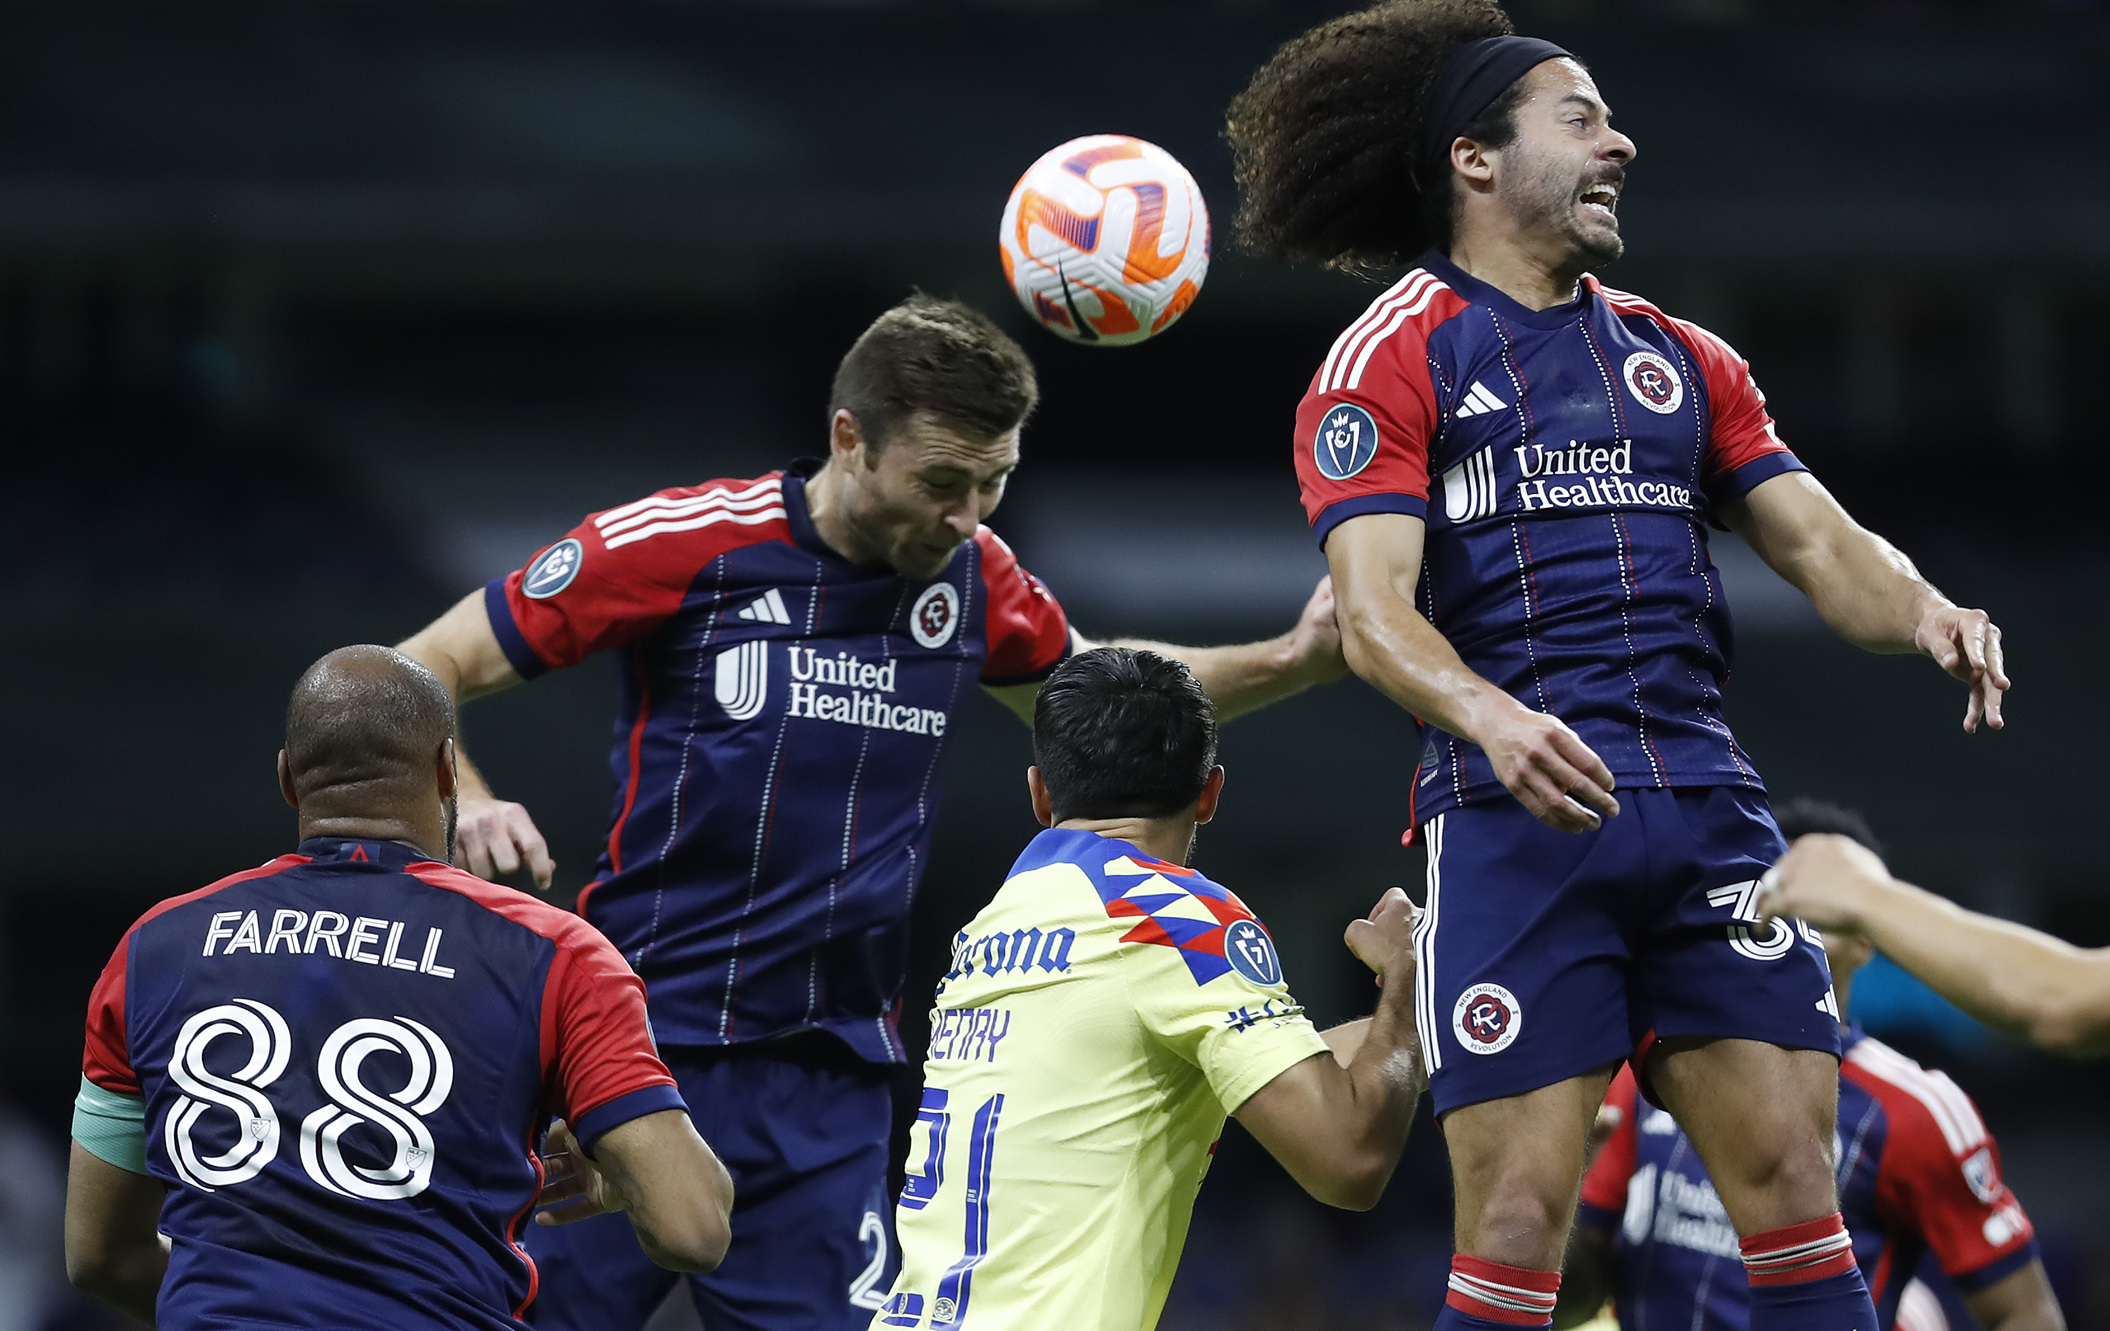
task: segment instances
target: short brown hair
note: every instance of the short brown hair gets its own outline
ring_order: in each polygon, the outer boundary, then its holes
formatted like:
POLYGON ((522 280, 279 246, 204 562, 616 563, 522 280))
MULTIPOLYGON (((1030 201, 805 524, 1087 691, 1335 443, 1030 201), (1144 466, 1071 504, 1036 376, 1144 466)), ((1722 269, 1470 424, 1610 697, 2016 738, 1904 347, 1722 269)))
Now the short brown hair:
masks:
POLYGON ((897 426, 915 412, 926 412, 969 434, 994 437, 1023 423, 1038 402, 1036 372, 1024 351, 990 319, 962 303, 917 292, 876 318, 845 355, 834 378, 828 414, 847 409, 857 419, 867 442, 881 448, 897 426))

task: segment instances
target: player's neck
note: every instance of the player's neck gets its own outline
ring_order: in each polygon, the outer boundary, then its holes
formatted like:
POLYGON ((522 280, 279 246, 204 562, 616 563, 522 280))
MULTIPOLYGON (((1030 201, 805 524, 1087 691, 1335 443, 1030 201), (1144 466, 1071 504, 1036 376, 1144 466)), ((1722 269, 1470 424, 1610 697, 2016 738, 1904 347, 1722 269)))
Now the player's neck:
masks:
POLYGON ((805 482, 805 498, 809 520, 820 540, 837 554, 853 563, 864 564, 878 562, 881 556, 860 540, 848 517, 842 493, 842 480, 838 463, 832 458, 805 482))
POLYGON ((1534 238, 1504 223, 1461 227, 1449 254, 1452 263, 1471 276, 1501 291, 1530 310, 1543 310, 1574 301, 1585 266, 1569 245, 1557 243, 1534 243, 1534 238))
POLYGON ((350 816, 302 808, 299 818, 299 837, 302 842, 316 838, 369 841, 392 841, 411 846, 434 860, 445 861, 448 839, 444 821, 429 818, 350 816))
POLYGON ((1127 841, 1154 858, 1183 866, 1192 850, 1196 825, 1191 818, 1172 817, 1168 818, 1071 818, 1055 825, 1061 830, 1087 830, 1107 838, 1127 841))

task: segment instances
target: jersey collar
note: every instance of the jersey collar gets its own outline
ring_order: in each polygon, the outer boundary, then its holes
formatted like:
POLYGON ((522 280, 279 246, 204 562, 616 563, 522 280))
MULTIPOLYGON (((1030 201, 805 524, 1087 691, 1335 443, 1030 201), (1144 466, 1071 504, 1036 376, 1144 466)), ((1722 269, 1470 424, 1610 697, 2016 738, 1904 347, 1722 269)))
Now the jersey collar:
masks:
POLYGON ((433 857, 417 848, 398 841, 326 837, 315 837, 302 841, 297 852, 315 864, 370 864, 380 868, 399 871, 413 864, 433 862, 433 857))
POLYGON ((1552 330, 1573 324, 1586 314, 1598 298, 1594 277, 1585 275, 1578 285, 1576 300, 1543 310, 1530 310, 1499 289, 1468 274, 1439 252, 1431 250, 1417 264, 1442 280, 1461 297, 1475 304, 1487 306, 1507 320, 1537 329, 1552 330))

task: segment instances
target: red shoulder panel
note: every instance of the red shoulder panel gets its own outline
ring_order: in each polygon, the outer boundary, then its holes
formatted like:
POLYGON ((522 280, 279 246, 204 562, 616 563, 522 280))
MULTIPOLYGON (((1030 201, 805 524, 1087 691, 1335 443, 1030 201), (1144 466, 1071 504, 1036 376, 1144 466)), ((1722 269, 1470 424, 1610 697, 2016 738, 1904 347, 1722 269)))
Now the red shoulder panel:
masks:
POLYGON ((1926 1068, 1875 1040, 1863 1039, 1848 1052, 1841 1074, 1871 1094, 1882 1106, 1889 1125, 1877 1177, 1877 1207, 1886 1224, 1922 1235, 1947 1275, 1960 1280, 2027 1249, 2033 1238, 2033 1225, 2001 1175, 1998 1149, 1968 1095, 1944 1074, 1926 1068))
POLYGON ((88 1002, 82 1072, 89 1081, 116 1094, 137 1095, 142 1093, 137 1075, 130 1064, 125 1004, 130 940, 144 924, 173 909, 242 882, 274 875, 288 868, 309 862, 309 857, 290 853, 261 866, 230 875, 198 890, 161 901, 144 913, 125 933, 95 983, 88 1002))
POLYGON ((631 643, 676 613, 698 572, 727 550, 770 540, 793 540, 782 496, 782 472, 750 480, 727 479, 663 490, 632 503, 590 515, 563 538, 539 552, 525 567, 490 585, 485 598, 493 629, 514 666, 525 678, 578 663, 590 653, 631 643))
POLYGON ((1706 471, 1709 482, 1762 457, 1790 452, 1780 440, 1748 364, 1725 340, 1696 324, 1669 316, 1656 306, 1632 294, 1598 286, 1605 300, 1620 314, 1641 314, 1674 334, 1690 350, 1704 377, 1710 405, 1711 431, 1706 471))
POLYGON ((552 1114, 574 1122, 612 1100, 648 1087, 677 1085, 654 1049, 646 1011, 645 987, 612 944, 584 919, 520 892, 487 882, 446 864, 423 861, 406 870, 427 885, 464 895, 484 908, 551 941, 557 946, 545 985, 540 1020, 540 1046, 544 1079, 557 1092, 552 1114))
POLYGON ((1424 513, 1428 491, 1428 449, 1440 423, 1440 410, 1428 363, 1427 343, 1434 330, 1470 305, 1433 274, 1417 268, 1379 298, 1336 341, 1298 406, 1294 454, 1304 508, 1321 542, 1337 522, 1368 512, 1424 513))
POLYGON ((1008 545, 985 525, 973 537, 980 548, 981 575, 985 592, 987 652, 980 679, 987 684, 1025 683, 1042 679, 1069 654, 1070 634, 1064 611, 1042 582, 1023 568, 1008 545))
POLYGON ((1617 1116, 1617 1126, 1592 1161, 1583 1179, 1580 1201, 1617 1217, 1625 1211, 1629 1184, 1637 1162, 1637 1123, 1640 1105, 1637 1081, 1630 1065, 1622 1064, 1607 1093, 1604 1111, 1617 1116))

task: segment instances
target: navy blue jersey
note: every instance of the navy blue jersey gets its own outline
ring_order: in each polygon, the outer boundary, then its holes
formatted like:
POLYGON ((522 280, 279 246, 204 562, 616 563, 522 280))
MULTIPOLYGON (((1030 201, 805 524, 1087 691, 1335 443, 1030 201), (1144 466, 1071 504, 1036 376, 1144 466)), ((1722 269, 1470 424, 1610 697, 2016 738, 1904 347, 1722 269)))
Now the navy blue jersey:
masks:
POLYGON ((145 1098, 148 1172, 170 1188, 158 1227, 173 1243, 157 1324, 167 1329, 252 1325, 513 1331, 535 1293, 536 1272, 518 1242, 542 1181, 536 1145, 552 1116, 567 1118, 584 1143, 641 1114, 686 1107, 650 1043, 641 985, 609 944, 574 915, 458 871, 399 843, 313 839, 295 853, 154 907, 122 940, 91 996, 83 1074, 106 1091, 145 1098))
MULTIPOLYGON (((2031 1222, 2000 1176, 1997 1148, 1971 1100, 1950 1080, 1850 1027, 1845 1036, 1838 1110, 1838 1182, 1842 1215, 1884 1331, 1892 1331, 1905 1288, 1930 1252, 1945 1276, 1965 1293, 1984 1288, 2038 1258, 2031 1222)), ((1642 1100, 1630 1069, 1622 1071, 1607 1100, 1621 1122, 1585 1178, 1578 1221, 1614 1232, 1615 1304, 1623 1331, 1749 1331, 1749 1293, 1737 1235, 1696 1152, 1670 1115, 1642 1100)))
POLYGON ((666 1044, 711 1045, 756 1041, 808 1028, 830 1031, 871 1061, 902 1061, 897 1000, 905 979, 909 907, 925 861, 946 734, 975 686, 1042 679, 1069 651, 1063 611, 986 527, 933 579, 907 579, 885 566, 851 564, 820 541, 806 512, 804 478, 795 472, 674 489, 596 515, 486 592, 489 618, 515 669, 528 678, 605 649, 621 650, 623 687, 612 759, 615 789, 608 843, 579 907, 645 977, 656 1033, 666 1044))
MULTIPOLYGON (((1722 717, 1721 693, 1732 651, 1730 617, 1706 545, 1710 510, 1801 464, 1779 442, 1745 363, 1715 336, 1586 277, 1576 302, 1535 312, 1432 254, 1343 333, 1314 379, 1297 415, 1296 462, 1306 510, 1321 544, 1339 523, 1367 513, 1411 514, 1427 522, 1418 606, 1472 669, 1529 706, 1558 716, 1601 756, 1622 786, 1761 784, 1722 717)), ((1479 748, 1430 727, 1415 783, 1414 820, 1504 793, 1479 748)))

